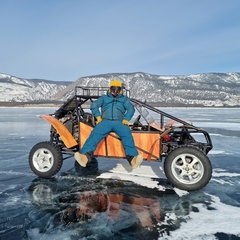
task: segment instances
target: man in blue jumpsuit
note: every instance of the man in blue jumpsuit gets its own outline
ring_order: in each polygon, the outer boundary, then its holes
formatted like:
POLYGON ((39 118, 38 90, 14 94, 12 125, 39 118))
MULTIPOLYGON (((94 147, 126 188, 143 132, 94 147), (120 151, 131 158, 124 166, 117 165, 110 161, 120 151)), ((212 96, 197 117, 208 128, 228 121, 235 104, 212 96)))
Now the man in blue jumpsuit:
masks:
POLYGON ((138 154, 129 126, 129 122, 133 115, 135 111, 134 107, 130 101, 128 97, 122 94, 122 84, 119 80, 114 80, 110 82, 110 87, 106 95, 103 95, 93 102, 90 107, 92 114, 96 117, 97 121, 97 125, 93 129, 89 137, 86 141, 80 152, 76 152, 74 156, 76 160, 82 167, 86 167, 87 163, 90 162, 94 152, 97 147, 99 142, 111 132, 114 132, 121 138, 127 159, 132 168, 136 168, 140 165, 143 160, 142 156, 138 154))

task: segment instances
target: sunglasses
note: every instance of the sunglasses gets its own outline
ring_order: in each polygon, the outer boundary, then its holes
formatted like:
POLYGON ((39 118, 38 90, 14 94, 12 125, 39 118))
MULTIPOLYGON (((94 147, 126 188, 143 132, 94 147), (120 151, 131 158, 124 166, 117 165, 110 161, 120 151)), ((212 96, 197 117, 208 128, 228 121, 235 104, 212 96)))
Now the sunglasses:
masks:
POLYGON ((111 92, 114 93, 120 93, 122 88, 118 86, 111 86, 110 89, 111 92))

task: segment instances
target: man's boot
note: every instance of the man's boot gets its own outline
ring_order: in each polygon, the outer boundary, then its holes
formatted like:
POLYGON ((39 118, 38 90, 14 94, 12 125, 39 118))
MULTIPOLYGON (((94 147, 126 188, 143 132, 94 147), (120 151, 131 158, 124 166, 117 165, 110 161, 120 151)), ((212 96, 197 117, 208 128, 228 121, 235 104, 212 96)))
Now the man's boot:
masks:
POLYGON ((140 155, 134 156, 127 156, 127 159, 134 170, 136 168, 142 163, 143 159, 142 155, 138 154, 140 155))
POLYGON ((81 154, 80 152, 76 152, 74 155, 74 156, 76 160, 82 167, 86 167, 86 166, 89 161, 89 156, 88 158, 87 153, 85 154, 81 154))

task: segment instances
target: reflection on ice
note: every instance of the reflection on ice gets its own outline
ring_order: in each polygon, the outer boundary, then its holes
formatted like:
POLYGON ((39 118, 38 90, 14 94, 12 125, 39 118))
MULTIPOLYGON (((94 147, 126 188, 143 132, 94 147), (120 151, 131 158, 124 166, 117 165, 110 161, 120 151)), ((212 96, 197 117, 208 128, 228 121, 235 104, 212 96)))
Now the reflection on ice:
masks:
POLYGON ((28 230, 28 234, 37 238, 43 235, 54 237, 51 235, 57 232, 60 226, 63 231, 69 231, 70 236, 80 237, 82 238, 92 236, 98 236, 98 239, 107 239, 114 236, 118 239, 132 239, 131 236, 135 239, 150 233, 156 240, 157 234, 157 225, 160 221, 161 216, 160 211, 160 203, 158 197, 153 195, 153 192, 148 191, 143 195, 139 195, 137 189, 134 189, 132 183, 113 180, 88 180, 77 177, 75 182, 71 178, 66 185, 66 179, 62 182, 38 179, 34 180, 29 190, 32 192, 34 203, 38 206, 39 210, 33 212, 30 216, 34 227, 28 230), (33 229, 40 228, 45 224, 44 229, 37 231, 33 229), (48 223, 44 222, 45 216, 48 216, 48 223))
MULTIPOLYGON (((157 224, 160 220, 160 205, 158 200, 152 198, 148 198, 133 196, 125 194, 103 192, 90 191, 86 191, 79 193, 78 198, 80 199, 76 199, 76 204, 74 207, 72 204, 65 210, 61 216, 61 219, 65 225, 71 222, 84 221, 91 219, 99 219, 99 220, 103 217, 113 225, 123 225, 123 222, 127 222, 131 221, 131 224, 137 223, 144 227, 154 227, 154 223, 157 224)), ((64 199, 60 200, 64 202, 64 199)), ((69 201, 67 199, 65 201, 69 201)))
POLYGON ((33 200, 37 207, 33 212, 29 215, 32 223, 28 231, 28 236, 32 236, 32 239, 53 239, 61 234, 68 236, 66 239, 83 239, 89 237, 100 239, 159 239, 159 237, 167 240, 176 239, 214 239, 217 233, 225 232, 231 234, 239 235, 238 219, 240 212, 239 208, 227 205, 221 202, 218 197, 199 191, 180 197, 175 194, 173 190, 163 191, 163 192, 135 185, 132 182, 106 179, 89 179, 78 177, 69 179, 49 181, 49 180, 35 179, 29 189, 33 196, 33 200), (234 222, 231 226, 226 225, 226 221, 234 222))

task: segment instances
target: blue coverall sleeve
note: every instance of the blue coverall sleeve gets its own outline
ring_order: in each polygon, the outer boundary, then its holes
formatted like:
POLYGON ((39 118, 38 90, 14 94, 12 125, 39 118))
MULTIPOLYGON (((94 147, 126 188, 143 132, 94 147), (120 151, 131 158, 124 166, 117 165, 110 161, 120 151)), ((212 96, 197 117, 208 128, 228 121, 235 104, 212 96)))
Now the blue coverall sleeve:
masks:
POLYGON ((132 103, 131 103, 129 98, 127 96, 126 102, 125 100, 124 107, 126 108, 126 112, 124 116, 124 119, 128 121, 130 121, 134 114, 135 110, 135 109, 132 103))
POLYGON ((99 108, 102 106, 103 102, 103 96, 99 97, 96 101, 92 102, 92 103, 90 107, 90 111, 91 110, 93 115, 96 117, 101 116, 101 114, 99 108))

